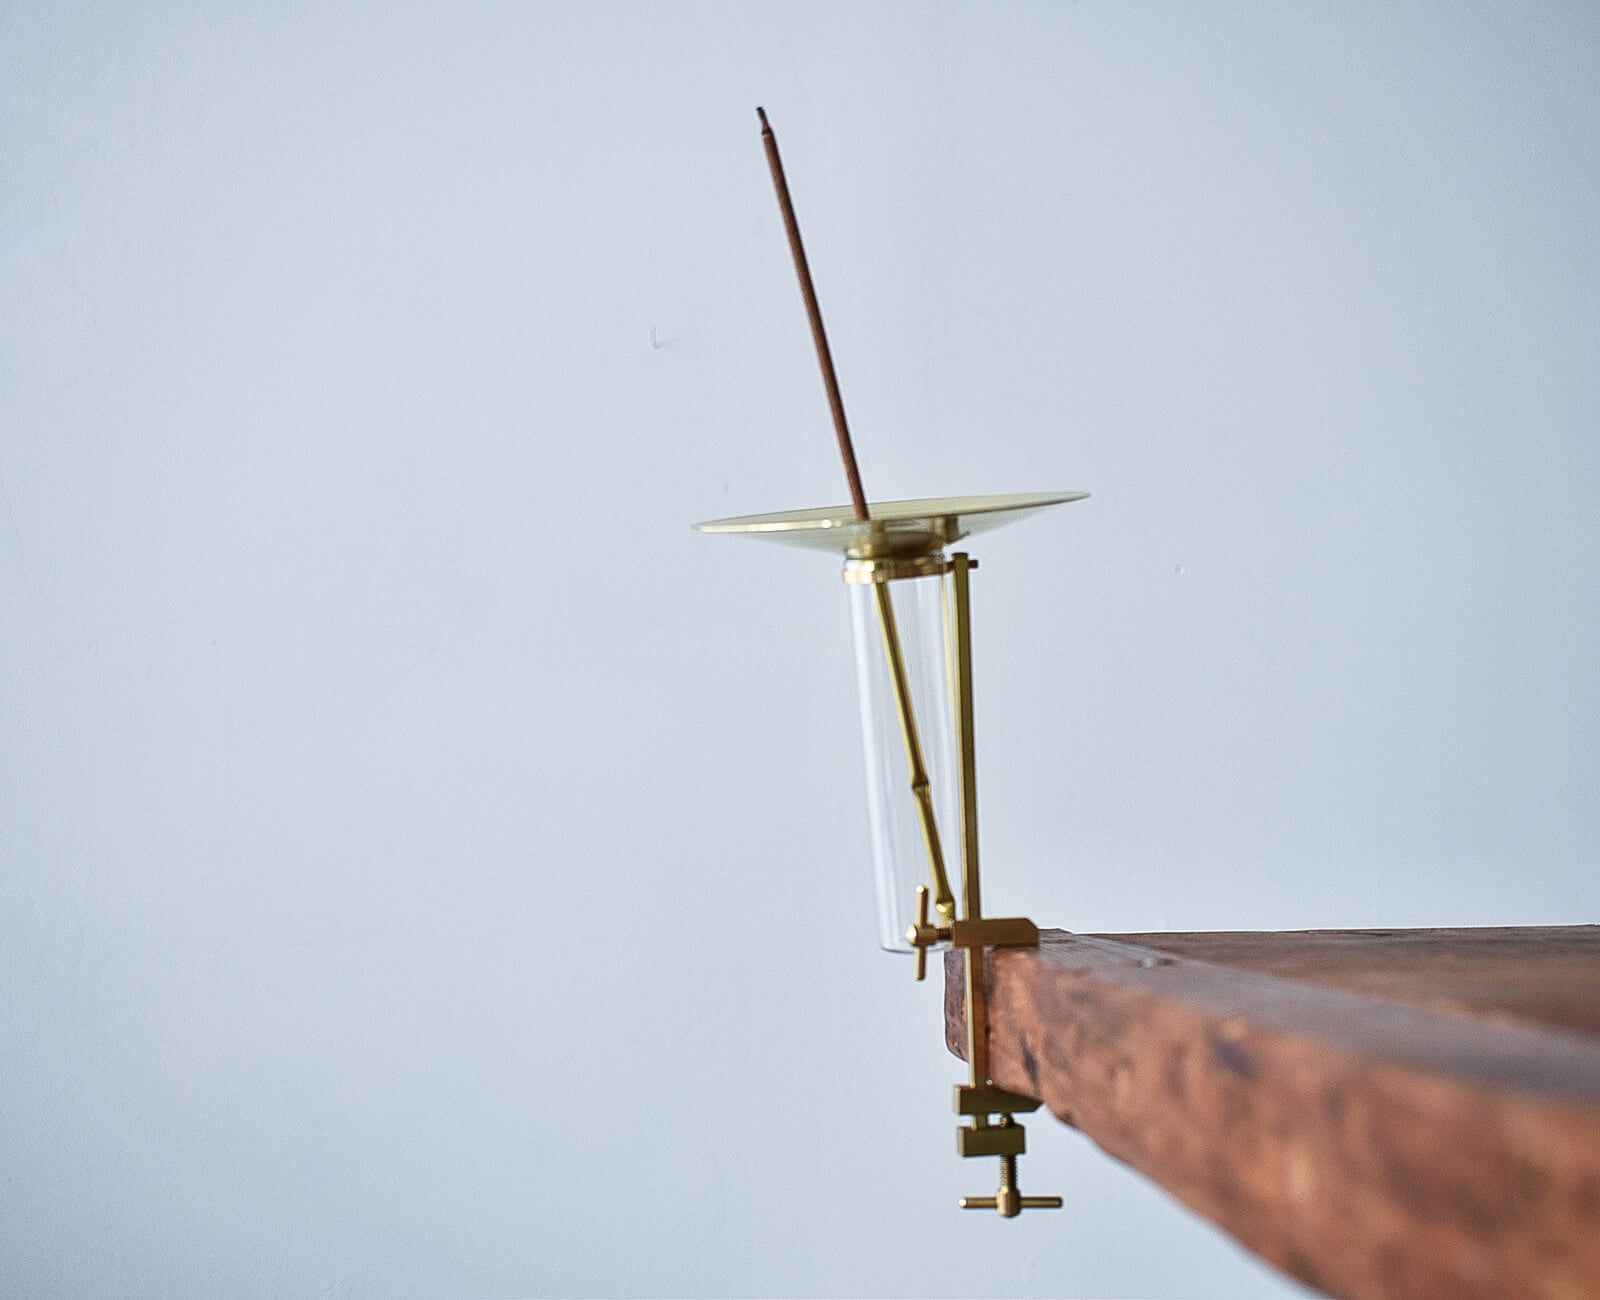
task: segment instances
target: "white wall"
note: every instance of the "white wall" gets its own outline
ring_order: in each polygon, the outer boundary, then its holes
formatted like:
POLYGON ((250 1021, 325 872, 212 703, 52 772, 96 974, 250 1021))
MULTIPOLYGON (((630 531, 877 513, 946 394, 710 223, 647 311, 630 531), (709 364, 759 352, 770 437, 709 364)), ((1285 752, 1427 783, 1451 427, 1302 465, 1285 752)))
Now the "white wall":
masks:
POLYGON ((1282 1295, 1294 1289, 1065 1128, 1039 1125, 1024 1178, 1069 1208, 1008 1225, 953 1208, 993 1172, 954 1158, 938 993, 874 950, 844 592, 828 559, 690 533, 694 519, 842 499, 843 486, 755 127, 765 103, 782 139, 872 495, 1084 487, 1094 498, 985 541, 977 583, 980 731, 991 902, 1075 930, 1573 922, 1597 920, 1600 290, 1600 10, 1584 5, 1270 5, 8 6, 0 14, 2 329, 0 352, 0 1290, 23 1295, 1282 1295))

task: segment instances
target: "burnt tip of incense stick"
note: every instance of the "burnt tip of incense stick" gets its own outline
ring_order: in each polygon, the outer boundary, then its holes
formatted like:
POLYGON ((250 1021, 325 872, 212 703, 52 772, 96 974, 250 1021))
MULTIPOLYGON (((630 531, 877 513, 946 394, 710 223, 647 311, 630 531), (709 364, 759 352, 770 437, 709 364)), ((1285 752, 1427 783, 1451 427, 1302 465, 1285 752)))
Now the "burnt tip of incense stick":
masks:
POLYGON ((856 520, 869 520, 869 508, 862 486, 823 323, 782 166, 775 137, 763 108, 757 107, 764 145, 810 325, 849 486, 856 520))

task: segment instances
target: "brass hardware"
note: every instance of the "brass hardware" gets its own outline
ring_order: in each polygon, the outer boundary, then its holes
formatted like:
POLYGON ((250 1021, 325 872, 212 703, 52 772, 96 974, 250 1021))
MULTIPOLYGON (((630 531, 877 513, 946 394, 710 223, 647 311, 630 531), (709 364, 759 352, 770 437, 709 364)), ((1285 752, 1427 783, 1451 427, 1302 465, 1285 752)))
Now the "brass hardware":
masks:
POLYGON ((1052 505, 1083 500, 1088 493, 1064 491, 915 499, 872 503, 868 520, 857 519, 852 506, 846 505, 725 518, 697 524, 695 529, 709 533, 740 533, 765 536, 776 541, 863 558, 930 554, 974 533, 990 530, 1052 505))
POLYGON ((927 555, 881 559, 852 555, 845 565, 845 580, 873 583, 883 644, 894 688, 906 756, 933 883, 932 900, 942 924, 930 923, 930 886, 920 883, 916 890, 916 920, 904 936, 915 951, 914 978, 925 980, 928 949, 946 940, 965 951, 967 1043, 971 1085, 956 1092, 957 1109, 972 1116, 972 1124, 957 1128, 957 1150, 962 1157, 996 1156, 1001 1159, 1001 1185, 994 1197, 962 1199, 962 1208, 993 1208, 1004 1217, 1014 1217, 1025 1208, 1059 1208, 1060 1197, 1022 1197, 1016 1186, 1016 1158, 1025 1152, 1025 1133, 1012 1112, 1037 1108, 1038 1103, 1021 1097, 1022 1106, 1008 1104, 1015 1096, 989 1082, 985 952, 992 947, 1038 946, 1038 928, 1029 918, 983 918, 979 871, 969 592, 970 556, 958 552, 947 561, 927 555), (947 635, 953 640, 951 687, 958 727, 961 792, 962 891, 965 917, 956 918, 909 688, 889 583, 898 577, 923 576, 942 572, 951 574, 947 635), (990 1125, 988 1115, 999 1113, 999 1124, 990 1125))
MULTIPOLYGON (((826 334, 776 140, 763 108, 757 107, 763 143, 807 314, 853 503, 847 516, 839 509, 725 520, 699 526, 707 531, 770 532, 799 544, 831 548, 841 539, 847 556, 846 581, 873 584, 882 641, 892 681, 910 778, 930 867, 939 927, 928 923, 928 887, 917 888, 918 921, 906 934, 917 954, 916 979, 925 978, 927 948, 953 933, 956 918, 889 585, 894 578, 943 573, 942 549, 976 527, 995 523, 986 514, 1019 514, 1086 495, 1068 494, 911 501, 870 508, 860 477, 826 334)), ((1027 921, 984 924, 979 901, 969 622, 967 609, 969 557, 958 553, 950 562, 955 619, 946 629, 947 653, 953 631, 957 662, 951 684, 959 718, 962 783, 962 843, 968 1055, 974 1087, 988 1087, 984 976, 985 950, 989 945, 1037 943, 1037 931, 1027 921)), ((962 1154, 997 1154, 1002 1160, 1001 1188, 990 1202, 1005 1217, 1016 1215, 1025 1202, 1015 1190, 1015 1160, 1025 1147, 1021 1129, 1007 1112, 994 1129, 981 1113, 957 1138, 962 1154)))
POLYGON ((951 924, 949 938, 953 946, 959 948, 1004 947, 1037 947, 1039 942, 1038 927, 1028 918, 1014 917, 1010 918, 988 918, 957 920, 951 924))
POLYGON ((881 583, 906 578, 936 576, 949 572, 950 564, 940 552, 932 555, 883 558, 848 558, 844 566, 843 579, 847 584, 881 583))
POLYGON ((959 1203, 962 1209, 982 1209, 997 1210, 1002 1217, 1009 1218, 1016 1217, 1023 1209, 1061 1208, 1063 1202, 1060 1196, 1022 1196, 1016 1182, 1016 1157, 1012 1155, 1001 1156, 1001 1184, 994 1197, 962 1197, 959 1203))
POLYGON ((916 887, 916 901, 917 920, 906 932, 906 940, 915 950, 915 967, 914 978, 920 982, 926 978, 926 962, 928 949, 936 944, 950 939, 952 930, 948 927, 937 927, 929 924, 929 889, 924 883, 916 887))
POLYGON ((992 948, 1038 945, 1038 928, 1027 917, 985 918, 981 908, 968 574, 977 564, 963 552, 944 557, 944 548, 957 540, 1056 504, 1084 499, 1085 493, 1063 492, 907 500, 874 504, 870 510, 836 507, 730 518, 696 525, 703 532, 743 533, 845 554, 845 581, 873 585, 882 635, 932 882, 917 886, 917 920, 905 934, 916 956, 916 979, 925 979, 928 950, 946 941, 961 950, 965 974, 967 1055, 970 1082, 955 1088, 955 1111, 973 1122, 958 1127, 958 1149, 964 1157, 997 1156, 1001 1161, 1000 1184, 994 1196, 962 1198, 961 1208, 994 1210, 1010 1219, 1025 1209, 1061 1207, 1060 1196, 1023 1196, 1017 1186, 1016 1160, 1025 1150, 1025 1134, 1013 1115, 1038 1110, 1039 1101, 996 1086, 989 1077, 986 954, 992 948), (961 879, 960 915, 947 874, 891 596, 894 580, 947 574, 945 622, 950 662, 950 692, 959 744, 961 879), (930 902, 938 914, 937 924, 930 917, 930 902))
POLYGON ((952 629, 954 636, 954 699, 960 750, 962 860, 965 919, 976 920, 982 917, 979 869, 975 729, 972 683, 969 574, 973 565, 967 553, 959 552, 951 556, 952 629))
POLYGON ((957 1142, 958 1152, 962 1157, 1019 1155, 1025 1152, 1025 1131, 1020 1124, 1002 1122, 999 1126, 975 1125, 957 1128, 957 1142))
POLYGON ((933 879, 935 906, 943 923, 949 924, 955 917, 955 905, 945 868, 944 858, 905 665, 890 588, 886 583, 875 583, 874 587, 884 648, 892 681, 910 776, 911 790, 916 800, 920 825, 933 879))
POLYGON ((1036 1110, 1039 1103, 994 1086, 988 1075, 988 1038, 985 952, 989 947, 1038 945, 1038 927, 1028 918, 984 918, 982 914, 978 848, 974 712, 972 686, 969 572, 975 566, 965 553, 951 556, 951 621, 954 644, 953 690, 960 743, 963 917, 951 923, 951 943, 964 950, 967 1050, 970 1084, 955 1090, 956 1111, 973 1116, 972 1125, 958 1128, 958 1149, 963 1156, 998 1155, 1001 1161, 1001 1184, 994 1197, 962 1198, 960 1207, 996 1209, 1002 1217, 1014 1217, 1026 1208, 1060 1208, 1060 1197, 1023 1197, 1017 1187, 1016 1158, 1025 1151, 1025 1134, 1012 1113, 1036 1110), (990 1127, 986 1117, 1000 1113, 999 1125, 990 1127))
POLYGON ((1037 1100, 990 1085, 979 1086, 967 1085, 957 1085, 954 1089, 953 1108, 957 1114, 981 1116, 1006 1113, 1029 1113, 1038 1109, 1041 1103, 1037 1100))

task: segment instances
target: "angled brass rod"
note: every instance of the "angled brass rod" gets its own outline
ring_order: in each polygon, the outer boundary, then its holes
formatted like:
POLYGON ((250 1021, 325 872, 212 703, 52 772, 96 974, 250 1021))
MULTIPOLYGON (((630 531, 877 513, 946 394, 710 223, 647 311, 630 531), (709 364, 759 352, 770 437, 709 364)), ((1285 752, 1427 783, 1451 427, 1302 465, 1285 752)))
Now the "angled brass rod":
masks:
POLYGON ((947 873, 905 666, 889 584, 885 581, 874 581, 882 639, 893 685, 910 774, 911 788, 916 801, 924 843, 929 859, 934 888, 934 902, 942 923, 949 926, 955 915, 955 904, 947 873))

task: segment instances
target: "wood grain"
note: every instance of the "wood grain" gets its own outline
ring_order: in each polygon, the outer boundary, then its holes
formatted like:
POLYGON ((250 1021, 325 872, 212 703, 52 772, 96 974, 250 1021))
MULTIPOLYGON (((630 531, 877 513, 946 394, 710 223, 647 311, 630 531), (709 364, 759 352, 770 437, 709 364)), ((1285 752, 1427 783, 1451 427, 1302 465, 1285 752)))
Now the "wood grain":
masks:
MULTIPOLYGON (((1551 929, 1079 936, 1048 930, 1040 948, 988 954, 991 1070, 997 1084, 1042 1099, 1050 1109, 1280 1268, 1321 1291, 1343 1296, 1600 1296, 1600 926, 1551 929)), ((959 1056, 964 1045, 960 963, 947 960, 947 1041, 959 1056)))

